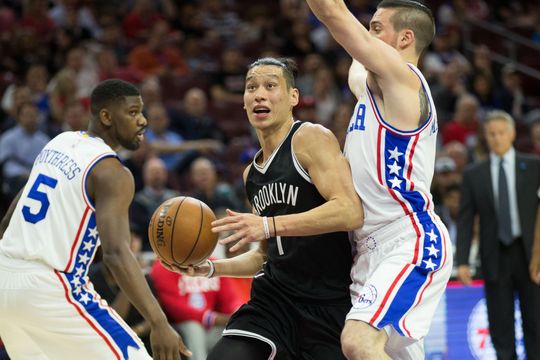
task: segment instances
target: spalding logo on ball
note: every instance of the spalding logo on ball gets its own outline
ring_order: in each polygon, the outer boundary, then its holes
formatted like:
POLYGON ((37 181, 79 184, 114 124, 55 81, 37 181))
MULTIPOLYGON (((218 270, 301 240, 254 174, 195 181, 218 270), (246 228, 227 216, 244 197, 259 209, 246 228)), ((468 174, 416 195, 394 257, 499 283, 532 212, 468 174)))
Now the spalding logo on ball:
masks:
POLYGON ((206 260, 213 252, 217 244, 218 234, 211 232, 211 224, 216 218, 212 210, 204 203, 197 199, 190 197, 181 196, 164 201, 155 211, 149 224, 148 233, 151 247, 160 260, 168 264, 173 264, 179 266, 197 265, 206 260))

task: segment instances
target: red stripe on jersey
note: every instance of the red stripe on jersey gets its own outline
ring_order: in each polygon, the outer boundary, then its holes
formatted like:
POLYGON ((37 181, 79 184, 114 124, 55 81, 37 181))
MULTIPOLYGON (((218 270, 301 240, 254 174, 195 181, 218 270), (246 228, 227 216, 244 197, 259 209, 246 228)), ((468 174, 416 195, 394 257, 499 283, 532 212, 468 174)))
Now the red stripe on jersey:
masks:
POLYGON ((377 172, 379 183, 383 186, 381 171, 381 156, 380 152, 381 148, 381 142, 383 127, 379 125, 377 139, 377 172))
POLYGON ((122 358, 120 354, 116 350, 111 343, 104 333, 99 330, 74 302, 70 299, 69 294, 68 287, 65 283, 61 275, 55 269, 55 273, 59 279, 64 289, 66 299, 70 304, 74 306, 77 311, 88 323, 103 339, 114 354, 117 360, 121 360, 122 358))
POLYGON ((381 304, 369 322, 372 326, 374 323, 381 313, 395 287, 408 268, 414 265, 408 264, 403 267, 403 268, 398 275, 394 280, 388 291, 386 293, 381 304))
POLYGON ((413 167, 413 161, 412 161, 415 149, 416 146, 419 140, 419 135, 415 135, 417 136, 414 136, 413 145, 412 143, 411 149, 409 153, 409 158, 408 162, 409 162, 408 166, 407 177, 405 177, 409 180, 410 184, 410 191, 414 190, 414 183, 411 179, 411 175, 413 167))
POLYGON ((83 215, 74 240, 70 251, 70 255, 68 263, 65 269, 64 268, 64 272, 68 272, 69 269, 71 265, 73 259, 73 255, 77 245, 79 242, 80 234, 84 224, 85 224, 88 212, 91 210, 90 207, 87 206, 83 215))

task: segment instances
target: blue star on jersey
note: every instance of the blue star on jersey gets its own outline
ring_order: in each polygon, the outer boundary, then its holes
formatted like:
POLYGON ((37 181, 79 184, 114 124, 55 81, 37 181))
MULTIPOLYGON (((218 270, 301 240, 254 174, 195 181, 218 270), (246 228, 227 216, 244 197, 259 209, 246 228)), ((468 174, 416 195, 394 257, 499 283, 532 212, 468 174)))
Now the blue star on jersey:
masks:
POLYGON ((71 286, 71 296, 90 317, 105 331, 115 343, 122 353, 124 359, 128 359, 128 347, 131 346, 139 350, 139 345, 133 338, 112 316, 109 309, 100 304, 100 298, 93 291, 89 291, 88 286, 89 281, 87 277, 88 269, 97 249, 99 238, 96 223, 95 215, 93 212, 89 220, 82 240, 77 251, 73 256, 75 263, 72 272, 63 274, 71 286))

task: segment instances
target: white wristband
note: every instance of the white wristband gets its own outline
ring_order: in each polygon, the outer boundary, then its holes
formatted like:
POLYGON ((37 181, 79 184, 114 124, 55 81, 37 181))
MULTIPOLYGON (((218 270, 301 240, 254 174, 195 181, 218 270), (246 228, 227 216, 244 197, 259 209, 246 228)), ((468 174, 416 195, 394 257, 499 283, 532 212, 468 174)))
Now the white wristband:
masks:
POLYGON ((207 264, 209 265, 210 269, 207 275, 205 276, 208 278, 212 278, 215 274, 215 266, 213 262, 211 260, 207 259, 207 264))
POLYGON ((264 230, 265 239, 269 239, 270 237, 270 232, 269 228, 268 219, 266 216, 263 216, 262 218, 264 230))

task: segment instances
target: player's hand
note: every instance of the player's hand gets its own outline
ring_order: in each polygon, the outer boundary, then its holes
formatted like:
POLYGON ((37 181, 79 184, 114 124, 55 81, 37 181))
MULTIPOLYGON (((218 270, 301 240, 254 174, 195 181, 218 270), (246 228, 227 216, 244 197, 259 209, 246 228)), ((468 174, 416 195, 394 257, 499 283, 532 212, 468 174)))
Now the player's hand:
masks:
POLYGON ((151 345, 154 359, 181 360, 180 353, 189 357, 193 354, 186 347, 180 335, 166 322, 162 322, 153 326, 152 325, 150 336, 151 345))
POLYGON ((216 233, 229 231, 233 233, 218 242, 223 245, 233 242, 238 242, 230 248, 231 253, 250 243, 265 240, 264 227, 263 222, 261 217, 250 213, 240 213, 227 209, 227 216, 212 222, 212 231, 216 233))
POLYGON ((467 265, 461 265, 458 267, 458 271, 457 276, 458 278, 463 284, 468 286, 472 284, 472 278, 470 270, 470 267, 467 265))
POLYGON ((180 273, 180 274, 195 277, 207 277, 211 269, 207 261, 204 262, 198 265, 192 265, 184 267, 182 266, 178 266, 173 264, 169 264, 161 260, 162 265, 170 271, 180 273))
POLYGON ((540 253, 535 253, 532 258, 530 264, 529 268, 531 281, 533 281, 535 284, 540 285, 540 253))

